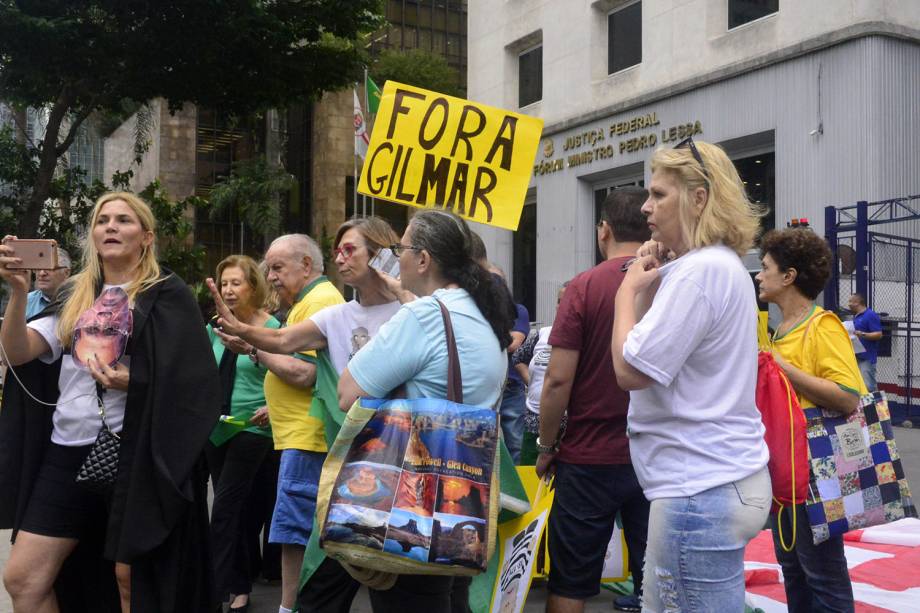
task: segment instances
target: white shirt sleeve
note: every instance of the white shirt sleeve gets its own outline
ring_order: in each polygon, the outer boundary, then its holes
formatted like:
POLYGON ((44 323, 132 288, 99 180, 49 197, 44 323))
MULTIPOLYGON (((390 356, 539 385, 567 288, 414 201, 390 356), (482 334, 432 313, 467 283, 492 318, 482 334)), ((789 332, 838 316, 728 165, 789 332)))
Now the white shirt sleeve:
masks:
POLYGON ((629 333, 624 348, 624 358, 631 365, 663 386, 669 386, 688 358, 699 345, 709 331, 715 318, 714 310, 700 285, 689 279, 678 279, 671 283, 663 284, 654 298, 651 308, 629 333))
POLYGON ((56 331, 57 325, 59 318, 56 316, 47 316, 27 323, 27 327, 36 331, 42 336, 50 348, 50 351, 41 355, 38 359, 45 363, 51 364, 61 357, 63 348, 61 343, 57 336, 56 331))
POLYGON ((329 339, 328 327, 334 311, 335 313, 340 305, 337 305, 325 308, 320 310, 309 317, 309 318, 318 328, 326 339, 329 339))

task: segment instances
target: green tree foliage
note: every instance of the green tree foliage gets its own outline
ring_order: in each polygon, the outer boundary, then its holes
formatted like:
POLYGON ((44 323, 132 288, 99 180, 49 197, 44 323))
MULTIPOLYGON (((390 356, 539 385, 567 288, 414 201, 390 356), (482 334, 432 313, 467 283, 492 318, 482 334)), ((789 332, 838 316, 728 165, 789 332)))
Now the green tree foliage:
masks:
POLYGON ((281 221, 281 205, 289 196, 290 192, 296 185, 295 177, 280 167, 267 161, 263 155, 256 158, 235 163, 229 176, 218 181, 213 187, 209 197, 212 219, 229 208, 235 210, 239 218, 245 222, 252 230, 264 237, 273 237, 279 233, 281 221))
POLYGON ((464 95, 460 88, 460 78, 458 72, 449 65, 443 56, 420 49, 405 50, 386 50, 379 55, 370 69, 370 73, 375 82, 382 88, 388 79, 453 96, 463 97, 464 95))
MULTIPOLYGON (((44 207, 39 222, 37 235, 53 237, 72 255, 79 256, 82 228, 95 200, 108 188, 98 181, 90 185, 85 181, 85 171, 81 168, 61 167, 49 183, 49 199, 62 205, 44 207)), ((9 126, 0 127, 0 209, 0 235, 16 234, 23 202, 27 200, 38 173, 38 160, 34 148, 17 140, 9 126)))
POLYGON ((158 180, 154 181, 138 194, 149 204, 156 220, 158 241, 158 260, 189 283, 200 281, 203 277, 204 270, 205 251, 203 246, 192 242, 194 227, 194 219, 192 212, 198 208, 207 207, 209 203, 194 195, 178 201, 172 201, 158 180))
POLYGON ((98 0, 0 0, 0 94, 7 102, 49 110, 43 141, 35 144, 36 173, 15 214, 20 236, 35 236, 48 201, 59 159, 66 153, 83 122, 94 112, 119 112, 132 102, 142 104, 159 96, 168 100, 171 110, 190 102, 229 113, 242 114, 307 99, 355 80, 364 60, 359 35, 380 25, 379 0, 208 0, 177 0, 149 2, 98 0))

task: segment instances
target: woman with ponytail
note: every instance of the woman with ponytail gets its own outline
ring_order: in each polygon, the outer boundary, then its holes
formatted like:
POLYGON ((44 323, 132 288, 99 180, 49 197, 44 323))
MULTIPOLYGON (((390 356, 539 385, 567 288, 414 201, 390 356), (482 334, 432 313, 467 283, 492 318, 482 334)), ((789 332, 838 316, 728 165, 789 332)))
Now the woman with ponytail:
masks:
POLYGON ((0 245, 0 276, 9 286, 11 295, 0 337, 0 347, 10 368, 0 418, 0 527, 14 529, 14 542, 3 578, 16 612, 169 612, 212 610, 209 583, 206 480, 200 455, 220 412, 217 370, 196 302, 186 284, 156 262, 155 220, 148 205, 132 193, 105 193, 96 203, 89 221, 82 268, 59 292, 58 300, 27 322, 24 307, 28 284, 12 246, 0 245), (99 469, 101 464, 86 459, 114 437, 119 444, 104 446, 116 456, 114 482, 80 478, 88 467, 99 469))
MULTIPOLYGON (((471 233, 466 223, 458 217, 442 211, 428 210, 415 214, 400 242, 392 247, 400 259, 400 281, 403 288, 419 297, 403 305, 393 318, 381 327, 377 334, 349 363, 339 381, 339 407, 346 411, 358 397, 387 397, 398 387, 404 386, 408 398, 447 398, 448 350, 439 302, 448 309, 459 356, 464 404, 495 408, 500 400, 507 367, 506 347, 510 344, 515 311, 507 292, 471 256, 471 233)), ((373 611, 421 611, 448 613, 451 609, 451 593, 454 577, 400 575, 394 586, 386 591, 370 590, 373 611)))

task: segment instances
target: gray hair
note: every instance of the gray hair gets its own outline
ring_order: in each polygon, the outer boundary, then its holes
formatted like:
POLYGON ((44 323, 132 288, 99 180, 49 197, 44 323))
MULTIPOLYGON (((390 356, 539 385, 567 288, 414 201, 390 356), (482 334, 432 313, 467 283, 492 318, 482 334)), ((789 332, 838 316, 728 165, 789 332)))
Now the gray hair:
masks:
POLYGON ((299 261, 308 256, 311 260, 313 269, 321 274, 324 272, 324 262, 322 252, 319 246, 314 239, 305 234, 287 234, 277 238, 270 244, 269 249, 285 243, 290 249, 294 255, 299 261))
POLYGON ((60 247, 57 247, 57 259, 58 267, 72 269, 72 264, 70 256, 67 251, 60 247))

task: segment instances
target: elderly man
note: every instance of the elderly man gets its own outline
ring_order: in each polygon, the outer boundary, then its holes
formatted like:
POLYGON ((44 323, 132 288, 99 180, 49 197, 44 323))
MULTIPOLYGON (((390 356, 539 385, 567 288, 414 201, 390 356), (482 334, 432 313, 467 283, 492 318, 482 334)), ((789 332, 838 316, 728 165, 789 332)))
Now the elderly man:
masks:
MULTIPOLYGON (((275 448, 282 451, 276 503, 270 529, 269 542, 282 544, 282 600, 279 613, 289 613, 295 604, 303 556, 312 528, 320 473, 327 449, 322 421, 308 415, 316 376, 314 351, 298 352, 291 355, 274 354, 256 349, 238 337, 222 335, 228 347, 239 353, 247 353, 254 362, 269 369, 264 382, 267 412, 259 409, 252 418, 255 423, 271 423, 275 448)), ((277 291, 284 306, 290 306, 286 325, 292 325, 305 320, 325 307, 344 302, 340 292, 322 275, 324 268, 321 250, 314 240, 304 234, 288 234, 273 240, 265 256, 268 281, 277 291)))
POLYGON ((38 270, 35 277, 34 290, 27 295, 26 318, 28 319, 39 313, 55 300, 58 290, 71 273, 71 260, 68 253, 58 246, 57 253, 58 267, 51 270, 38 270))

